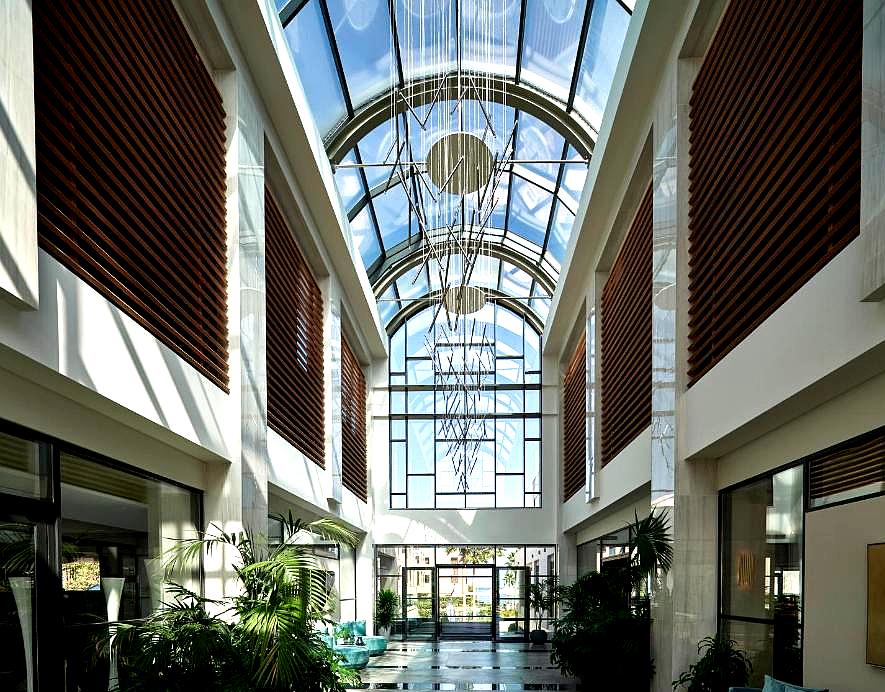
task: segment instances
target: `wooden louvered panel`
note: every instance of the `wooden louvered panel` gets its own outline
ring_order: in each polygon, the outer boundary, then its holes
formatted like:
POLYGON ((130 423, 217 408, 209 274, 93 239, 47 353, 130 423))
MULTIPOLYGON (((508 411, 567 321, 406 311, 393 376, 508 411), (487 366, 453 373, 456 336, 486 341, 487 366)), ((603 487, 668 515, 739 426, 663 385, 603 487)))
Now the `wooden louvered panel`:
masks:
POLYGON ((563 501, 567 500, 583 488, 585 484, 586 442, 586 335, 582 335, 563 377, 563 501))
POLYGON ((697 78, 690 103, 689 268, 689 386, 697 381, 859 234, 862 0, 796 0, 790 3, 744 0, 730 3, 697 78))
POLYGON ((367 501, 367 459, 366 436, 366 384, 365 377, 359 362, 346 341, 342 336, 341 344, 342 374, 341 380, 342 434, 342 483, 358 497, 367 501))
POLYGON ((809 481, 810 497, 812 501, 827 498, 832 498, 840 494, 865 488, 872 488, 874 492, 885 490, 885 426, 819 453, 809 459, 809 481))
POLYGON ((601 299, 601 347, 600 352, 601 384, 601 465, 605 465, 651 424, 652 343, 652 190, 650 185, 642 199, 603 289, 601 299))
POLYGON ((324 468, 324 410, 323 305, 321 292, 287 222, 269 189, 265 187, 266 267, 266 338, 268 397, 268 425, 318 465, 324 468))
POLYGON ((34 32, 38 226, 40 247, 106 297, 226 392, 228 383, 225 186, 225 116, 221 97, 171 2, 144 0, 70 3, 41 0, 34 3, 34 32))

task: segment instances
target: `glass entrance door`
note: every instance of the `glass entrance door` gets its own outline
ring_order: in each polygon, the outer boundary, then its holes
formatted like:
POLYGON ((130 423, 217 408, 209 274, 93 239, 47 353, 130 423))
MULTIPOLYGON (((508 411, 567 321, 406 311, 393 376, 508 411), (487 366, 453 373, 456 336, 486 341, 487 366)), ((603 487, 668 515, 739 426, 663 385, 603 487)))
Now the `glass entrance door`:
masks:
POLYGON ((495 630, 497 639, 525 639, 529 630, 528 613, 528 584, 531 582, 528 567, 496 567, 496 621, 495 630))
POLYGON ((435 583, 435 568, 429 567, 402 567, 402 585, 403 633, 405 639, 416 640, 430 640, 436 638, 436 595, 434 591, 435 583))
POLYGON ((439 638, 478 639, 491 639, 493 632, 493 567, 489 566, 438 566, 439 624, 439 638))

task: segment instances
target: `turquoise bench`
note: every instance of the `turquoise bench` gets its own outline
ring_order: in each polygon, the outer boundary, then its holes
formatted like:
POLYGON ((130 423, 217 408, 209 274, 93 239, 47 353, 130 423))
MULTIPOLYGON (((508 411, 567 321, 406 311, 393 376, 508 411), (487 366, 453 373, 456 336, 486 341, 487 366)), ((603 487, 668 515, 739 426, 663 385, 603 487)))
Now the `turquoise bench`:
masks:
POLYGON ((383 654, 386 650, 388 641, 386 637, 382 636, 364 636, 363 640, 367 649, 369 650, 370 656, 377 656, 383 654))
POLYGON ((368 647, 364 646, 342 645, 336 645, 333 650, 344 657, 345 661, 343 665, 348 668, 355 669, 360 669, 365 668, 368 663, 370 655, 368 647))
POLYGON ((781 682, 767 675, 765 677, 765 684, 763 688, 740 687, 731 687, 729 692, 829 692, 828 690, 820 688, 808 688, 781 682))

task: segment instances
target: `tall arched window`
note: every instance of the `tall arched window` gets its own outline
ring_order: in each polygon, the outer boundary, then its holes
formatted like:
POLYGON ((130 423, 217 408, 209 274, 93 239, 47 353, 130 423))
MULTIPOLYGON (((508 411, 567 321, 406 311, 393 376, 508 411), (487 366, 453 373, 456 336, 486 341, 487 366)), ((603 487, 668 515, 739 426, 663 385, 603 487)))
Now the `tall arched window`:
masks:
POLYGON ((500 304, 488 303, 476 313, 461 317, 453 330, 445 311, 436 314, 436 306, 426 308, 407 319, 390 337, 390 505, 392 509, 541 507, 540 400, 541 364, 540 333, 518 313, 500 304))

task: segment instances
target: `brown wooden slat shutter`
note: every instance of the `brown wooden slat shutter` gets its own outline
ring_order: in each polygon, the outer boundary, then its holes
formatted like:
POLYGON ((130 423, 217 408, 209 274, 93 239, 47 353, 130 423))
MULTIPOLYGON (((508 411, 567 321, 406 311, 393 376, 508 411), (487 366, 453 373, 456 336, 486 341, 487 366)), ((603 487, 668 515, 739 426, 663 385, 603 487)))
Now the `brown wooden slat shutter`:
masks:
POLYGON ((342 367, 341 401, 342 407, 342 483, 358 497, 367 501, 366 395, 366 380, 362 369, 346 340, 342 336, 341 345, 342 367))
POLYGON ((730 2, 697 77, 690 102, 689 269, 690 312, 689 327, 689 386, 706 373, 859 234, 862 0, 794 0, 790 2, 735 0, 730 2))
POLYGON ((866 488, 871 495, 885 491, 885 426, 816 454, 809 458, 809 491, 812 506, 857 495, 863 495, 866 488))
POLYGON ((225 116, 222 99, 172 3, 166 0, 106 0, 102 2, 55 2, 35 0, 33 17, 34 35, 38 223, 39 246, 116 305, 218 386, 228 392, 227 296, 225 194, 225 116))
POLYGON ((294 235, 269 189, 265 187, 266 315, 266 337, 269 426, 318 465, 324 468, 324 418, 323 305, 321 292, 308 264, 297 244, 294 235))
POLYGON ((563 501, 568 500, 585 486, 586 444, 586 335, 582 335, 563 377, 563 501))
POLYGON ((601 463, 603 467, 651 424, 652 361, 652 261, 653 245, 652 222, 652 190, 650 185, 642 199, 603 289, 601 299, 601 346, 600 350, 601 422, 601 463))

